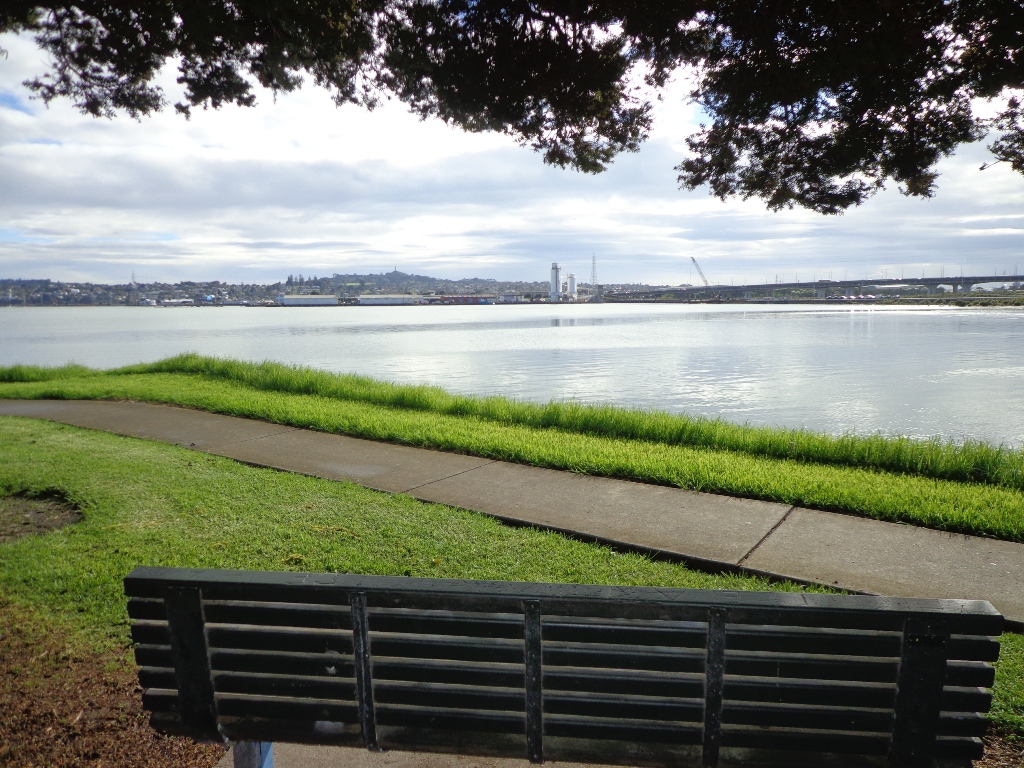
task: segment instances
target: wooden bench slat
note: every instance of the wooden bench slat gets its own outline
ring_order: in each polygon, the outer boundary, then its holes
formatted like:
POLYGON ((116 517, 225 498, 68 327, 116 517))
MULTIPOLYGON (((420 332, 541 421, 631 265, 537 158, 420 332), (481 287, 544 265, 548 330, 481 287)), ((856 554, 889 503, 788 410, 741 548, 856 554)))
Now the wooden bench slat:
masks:
POLYGON ((892 725, 892 709, 872 708, 856 708, 839 705, 831 706, 815 706, 768 704, 757 702, 727 702, 723 709, 723 727, 742 726, 755 726, 767 728, 801 728, 882 733, 889 733, 892 725))
POLYGON ((208 644, 213 651, 230 649, 280 651, 284 652, 351 655, 354 651, 351 631, 301 628, 257 627, 214 625, 207 628, 208 644))
POLYGON ((171 712, 177 714, 180 718, 180 708, 177 687, 170 689, 148 689, 143 692, 142 697, 143 707, 148 710, 156 712, 171 712))
POLYGON ((638 670, 680 673, 684 672, 699 673, 705 670, 705 653, 703 649, 683 648, 679 649, 653 648, 642 646, 628 646, 588 644, 558 644, 545 642, 543 648, 543 662, 547 669, 565 666, 597 669, 610 668, 628 670, 638 670))
POLYGON ((984 745, 980 738, 964 738, 939 736, 936 741, 935 754, 936 758, 947 759, 979 760, 984 757, 984 745))
POLYGON ((723 733, 723 747, 740 747, 750 749, 816 751, 841 754, 852 753, 866 755, 886 755, 889 749, 889 738, 886 734, 821 731, 806 729, 766 729, 755 727, 732 726, 725 729, 723 733))
POLYGON ((431 683, 444 683, 502 687, 514 687, 523 688, 525 669, 522 663, 509 664, 505 663, 453 661, 449 660, 378 658, 374 660, 375 679, 382 682, 386 680, 431 683))
POLYGON ((145 689, 176 689, 177 683, 174 668, 144 666, 139 668, 139 683, 145 689))
POLYGON ((223 717, 250 717, 279 718, 295 720, 328 721, 350 723, 358 723, 358 707, 355 702, 342 702, 331 699, 322 699, 258 696, 224 693, 217 696, 218 709, 223 717))
POLYGON ((545 718, 545 735, 567 738, 581 738, 607 741, 618 740, 642 743, 667 743, 696 745, 701 743, 703 736, 703 730, 699 722, 689 725, 673 722, 652 722, 622 718, 616 721, 601 722, 586 718, 562 715, 545 718))
POLYGON ((375 658, 418 658, 515 663, 523 663, 524 657, 523 642, 501 638, 490 639, 431 635, 427 636, 387 635, 371 633, 371 645, 375 658))
POLYGON ((318 629, 351 629, 351 617, 349 605, 306 604, 300 603, 269 603, 250 601, 228 601, 206 600, 206 615, 208 624, 279 626, 318 629))
POLYGON ((525 712, 450 709, 390 704, 382 704, 377 710, 377 721, 380 726, 425 727, 453 730, 479 731, 514 734, 525 734, 525 712))
POLYGON ((706 624, 702 622, 661 622, 657 624, 646 624, 635 622, 614 623, 598 620, 587 622, 578 620, 572 621, 560 616, 558 619, 544 618, 542 622, 544 642, 588 643, 654 646, 680 648, 703 648, 706 640, 706 624))
POLYGON ((355 677, 295 676, 258 673, 214 672, 215 685, 218 693, 242 693, 254 695, 283 696, 287 697, 306 696, 310 698, 352 702, 356 701, 355 677))
POLYGON ((279 674, 354 678, 354 665, 352 656, 299 653, 282 653, 270 651, 232 650, 215 649, 211 651, 211 665, 215 674, 220 671, 241 672, 265 672, 279 674))
POLYGON ((453 611, 394 609, 373 608, 368 610, 368 621, 371 632, 376 633, 431 635, 447 635, 471 637, 520 640, 524 639, 523 614, 453 611))
POLYGON ((988 718, 976 712, 942 712, 940 716, 937 731, 937 736, 956 736, 981 737, 986 734, 988 726, 988 718))

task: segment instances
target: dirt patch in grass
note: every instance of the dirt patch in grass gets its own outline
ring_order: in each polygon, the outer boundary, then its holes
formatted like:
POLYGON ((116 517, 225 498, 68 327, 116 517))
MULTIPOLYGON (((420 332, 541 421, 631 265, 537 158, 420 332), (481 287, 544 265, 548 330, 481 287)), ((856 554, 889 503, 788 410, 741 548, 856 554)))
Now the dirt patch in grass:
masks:
POLYGON ((32 495, 17 494, 0 497, 0 544, 29 535, 46 533, 81 521, 83 516, 80 510, 60 495, 55 493, 32 495))
POLYGON ((151 729, 142 707, 135 672, 117 652, 102 654, 85 651, 65 634, 45 627, 38 617, 0 599, 0 766, 63 768, 213 768, 225 751, 217 745, 198 745, 186 738, 164 736, 151 729))

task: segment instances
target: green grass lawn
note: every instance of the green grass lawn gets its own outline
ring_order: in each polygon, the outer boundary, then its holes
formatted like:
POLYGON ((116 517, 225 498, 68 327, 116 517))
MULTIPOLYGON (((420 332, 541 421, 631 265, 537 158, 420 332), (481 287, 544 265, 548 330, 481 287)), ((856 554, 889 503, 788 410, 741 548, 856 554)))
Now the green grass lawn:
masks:
MULTIPOLYGON (((69 528, 0 545, 0 597, 38 613, 42 619, 68 625, 93 648, 126 648, 129 639, 121 579, 137 564, 613 584, 795 591, 805 589, 791 584, 772 585, 754 577, 710 575, 534 530, 509 528, 483 515, 365 489, 357 486, 253 467, 180 448, 28 419, 0 418, 0 496, 57 492, 81 507, 85 520, 69 528)), ((1024 734, 1024 637, 1004 635, 992 719, 1007 732, 1024 734)))
POLYGON ((115 372, 98 372, 74 366, 57 369, 17 367, 0 370, 0 398, 77 398, 130 399, 168 403, 356 436, 457 452, 534 465, 852 513, 946 530, 1024 542, 1024 494, 1018 485, 1022 452, 977 444, 960 445, 885 438, 839 438, 782 430, 760 430, 704 420, 568 404, 535 405, 494 398, 458 397, 433 388, 409 387, 271 364, 258 365, 188 356, 115 372))

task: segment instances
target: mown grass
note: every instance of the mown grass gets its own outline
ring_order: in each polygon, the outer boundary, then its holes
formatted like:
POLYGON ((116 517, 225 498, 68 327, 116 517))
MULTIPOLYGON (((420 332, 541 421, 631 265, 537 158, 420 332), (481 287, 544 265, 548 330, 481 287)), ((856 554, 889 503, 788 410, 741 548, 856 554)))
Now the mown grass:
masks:
POLYGON ((453 416, 469 416, 501 424, 558 429, 572 433, 733 451, 759 456, 890 471, 946 480, 988 483, 1024 491, 1024 451, 975 441, 955 442, 874 435, 825 435, 804 430, 755 427, 706 418, 571 402, 531 403, 502 398, 455 395, 437 387, 401 385, 353 375, 343 375, 269 362, 253 363, 185 354, 154 363, 118 369, 125 373, 187 373, 230 381, 268 391, 304 394, 453 416))
MULTIPOLYGON (((4 598, 72 627, 94 649, 128 646, 128 626, 121 580, 136 564, 377 574, 706 588, 806 591, 803 587, 732 575, 710 575, 538 531, 506 527, 482 515, 368 490, 357 486, 257 468, 171 446, 26 419, 0 418, 0 494, 58 492, 82 507, 84 520, 73 527, 0 545, 0 592, 4 598)), ((1003 636, 992 719, 1006 731, 1024 734, 1024 643, 1019 635, 1003 636)))
POLYGON ((156 565, 611 584, 639 584, 702 588, 797 590, 796 585, 770 585, 763 579, 737 575, 711 575, 569 539, 554 533, 507 527, 485 515, 370 490, 357 485, 247 466, 227 459, 168 445, 28 419, 0 417, 0 496, 57 493, 81 508, 83 522, 44 536, 32 536, 0 545, 0 590, 14 598, 78 618, 81 627, 97 633, 97 641, 127 642, 122 578, 136 565, 156 565))
POLYGON ((196 374, 164 373, 120 373, 16 384, 0 384, 0 398, 130 399, 168 403, 297 426, 552 468, 853 513, 951 531, 992 536, 1013 541, 1024 541, 1024 493, 1003 486, 960 482, 875 470, 750 455, 743 452, 592 435, 556 428, 540 428, 468 416, 386 406, 375 403, 313 395, 294 394, 196 374))

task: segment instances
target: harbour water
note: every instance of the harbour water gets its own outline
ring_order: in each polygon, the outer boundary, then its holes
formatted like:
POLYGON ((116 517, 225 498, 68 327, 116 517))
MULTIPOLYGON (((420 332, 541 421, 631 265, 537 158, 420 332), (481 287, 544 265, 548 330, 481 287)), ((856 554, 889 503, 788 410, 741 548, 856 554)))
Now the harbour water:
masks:
POLYGON ((584 305, 460 306, 456 307, 166 308, 161 307, 0 308, 0 365, 77 363, 102 368, 160 359, 186 351, 249 360, 272 360, 340 372, 353 372, 404 383, 432 383, 463 394, 499 394, 532 401, 574 400, 719 417, 733 422, 809 428, 815 431, 899 434, 1024 445, 1024 310, 784 305, 584 305))

